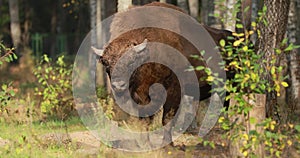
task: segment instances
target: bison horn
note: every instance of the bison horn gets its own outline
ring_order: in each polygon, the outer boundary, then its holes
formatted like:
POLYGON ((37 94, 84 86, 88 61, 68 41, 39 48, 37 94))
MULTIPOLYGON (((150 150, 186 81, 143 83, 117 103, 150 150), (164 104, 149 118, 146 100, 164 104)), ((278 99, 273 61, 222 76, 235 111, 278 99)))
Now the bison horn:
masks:
POLYGON ((101 57, 102 55, 103 57, 103 54, 104 50, 102 49, 98 49, 92 46, 91 49, 92 47, 93 52, 97 55, 101 57))
POLYGON ((136 52, 140 52, 144 50, 146 48, 148 40, 146 38, 142 43, 133 47, 134 51, 136 52))

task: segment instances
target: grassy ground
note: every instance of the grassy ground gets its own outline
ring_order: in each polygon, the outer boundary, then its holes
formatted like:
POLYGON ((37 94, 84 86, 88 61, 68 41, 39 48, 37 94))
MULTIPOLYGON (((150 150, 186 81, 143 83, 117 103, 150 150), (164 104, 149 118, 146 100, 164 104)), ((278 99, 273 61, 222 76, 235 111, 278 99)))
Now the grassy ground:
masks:
MULTIPOLYGON (((72 157, 73 151, 71 150, 73 146, 68 146, 56 144, 47 144, 47 142, 40 142, 44 140, 42 140, 41 136, 48 133, 66 133, 65 126, 63 122, 59 121, 51 121, 47 122, 41 122, 43 123, 38 122, 30 124, 29 123, 23 124, 10 123, 8 124, 2 122, 0 126, 1 131, 0 134, 0 138, 8 140, 8 143, 0 148, 0 157, 72 157)), ((80 122, 78 118, 72 118, 66 122, 69 132, 86 130, 84 126, 80 122)))
POLYGON ((219 148, 213 149, 209 147, 205 147, 197 144, 198 138, 194 135, 186 134, 179 138, 175 143, 180 145, 185 144, 190 144, 185 147, 185 151, 176 147, 167 147, 149 152, 138 153, 126 152, 111 148, 110 148, 99 142, 100 143, 95 144, 93 139, 95 139, 86 129, 82 124, 79 118, 73 116, 64 123, 60 121, 56 121, 40 122, 19 124, 15 123, 1 123, 0 126, 1 131, 0 134, 0 143, 6 141, 4 145, 0 146, 0 158, 5 157, 9 158, 14 157, 18 158, 21 157, 59 157, 63 158, 72 157, 107 157, 111 158, 140 157, 152 158, 169 157, 192 157, 197 156, 206 157, 215 157, 212 155, 223 155, 224 149, 219 148), (65 125, 66 123, 68 131, 66 131, 65 125), (214 150, 214 154, 210 152, 214 150))

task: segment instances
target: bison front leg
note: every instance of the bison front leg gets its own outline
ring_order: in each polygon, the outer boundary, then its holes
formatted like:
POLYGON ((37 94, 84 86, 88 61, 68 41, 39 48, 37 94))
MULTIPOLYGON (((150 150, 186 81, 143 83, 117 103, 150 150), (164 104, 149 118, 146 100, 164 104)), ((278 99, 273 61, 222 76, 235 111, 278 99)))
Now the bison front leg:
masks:
MULTIPOLYGON (((169 144, 173 146, 174 146, 173 139, 174 136, 177 137, 182 133, 189 127, 193 120, 195 116, 196 109, 194 107, 193 102, 194 98, 191 96, 184 95, 181 101, 179 109, 178 107, 174 107, 170 109, 166 108, 165 109, 163 116, 164 133, 163 140, 163 144, 165 145, 169 144), (168 121, 168 119, 171 114, 174 117, 171 117, 172 119, 168 121)), ((170 106, 165 106, 168 107, 170 106)))

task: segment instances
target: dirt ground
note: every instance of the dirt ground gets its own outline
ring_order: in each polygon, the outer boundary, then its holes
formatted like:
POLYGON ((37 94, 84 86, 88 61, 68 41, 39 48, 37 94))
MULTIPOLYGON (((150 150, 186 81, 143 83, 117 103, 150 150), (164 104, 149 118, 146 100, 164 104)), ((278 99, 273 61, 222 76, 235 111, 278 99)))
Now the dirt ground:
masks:
MULTIPOLYGON (((43 142, 58 144, 56 143, 66 144, 71 142, 75 147, 76 152, 79 157, 96 157, 100 155, 102 156, 109 157, 152 157, 176 157, 180 158, 187 157, 191 157, 195 158, 200 157, 228 157, 227 145, 221 138, 221 134, 219 130, 215 129, 207 135, 204 139, 209 140, 218 140, 215 149, 208 146, 204 146, 201 144, 199 144, 199 137, 195 133, 185 134, 181 135, 178 139, 174 141, 174 146, 169 145, 163 148, 157 150, 146 152, 135 153, 122 151, 118 149, 111 148, 102 143, 93 135, 91 131, 86 131, 74 132, 67 134, 56 133, 48 134, 41 136, 42 143, 43 142)), ((133 143, 129 140, 118 140, 121 141, 127 141, 125 143, 133 143)))

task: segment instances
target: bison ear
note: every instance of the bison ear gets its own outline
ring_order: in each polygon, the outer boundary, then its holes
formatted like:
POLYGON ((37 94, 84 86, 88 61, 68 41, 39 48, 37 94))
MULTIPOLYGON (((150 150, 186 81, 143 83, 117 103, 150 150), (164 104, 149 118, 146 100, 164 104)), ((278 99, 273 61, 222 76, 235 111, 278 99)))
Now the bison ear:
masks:
POLYGON ((148 40, 146 38, 142 43, 133 47, 134 51, 138 53, 142 51, 146 48, 148 40))
POLYGON ((92 46, 93 47, 91 47, 94 53, 99 56, 102 57, 103 55, 104 50, 102 49, 98 49, 92 46))

